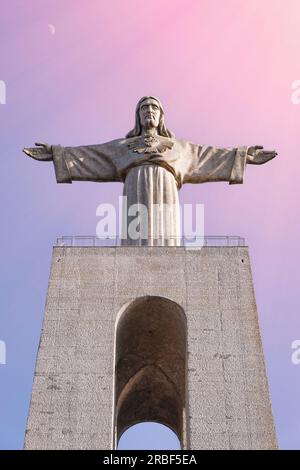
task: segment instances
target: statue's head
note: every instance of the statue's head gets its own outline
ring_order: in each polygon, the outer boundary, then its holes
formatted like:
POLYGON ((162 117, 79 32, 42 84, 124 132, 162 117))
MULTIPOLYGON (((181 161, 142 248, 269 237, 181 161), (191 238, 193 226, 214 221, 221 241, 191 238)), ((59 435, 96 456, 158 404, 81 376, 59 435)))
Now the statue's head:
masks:
POLYGON ((164 111, 161 103, 159 99, 155 97, 151 96, 145 96, 140 99, 136 106, 135 121, 135 126, 126 136, 126 138, 135 137, 141 135, 143 128, 149 128, 153 127, 157 128, 157 134, 166 137, 174 137, 174 134, 165 127, 164 118, 164 111))

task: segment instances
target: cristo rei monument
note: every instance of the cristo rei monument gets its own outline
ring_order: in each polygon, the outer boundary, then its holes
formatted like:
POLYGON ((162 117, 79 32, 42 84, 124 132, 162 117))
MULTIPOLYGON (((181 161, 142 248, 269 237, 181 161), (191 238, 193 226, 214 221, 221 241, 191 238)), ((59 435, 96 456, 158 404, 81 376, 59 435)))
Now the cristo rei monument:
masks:
POLYGON ((53 161, 58 184, 76 181, 110 182, 123 181, 128 208, 135 204, 146 207, 146 216, 140 218, 140 237, 131 237, 127 216, 123 218, 121 246, 54 246, 45 314, 35 373, 24 449, 115 449, 124 430, 139 422, 154 421, 170 427, 178 436, 182 449, 275 449, 277 445, 264 362, 248 249, 244 244, 238 243, 233 246, 204 246, 198 250, 190 250, 181 242, 178 191, 184 183, 198 183, 227 181, 231 184, 243 183, 246 164, 262 164, 275 157, 276 151, 265 151, 262 146, 226 148, 199 145, 177 138, 165 127, 163 107, 157 98, 148 96, 137 102, 135 128, 124 138, 101 144, 75 147, 41 144, 23 151, 36 160, 53 161), (170 210, 153 211, 156 206, 170 210))

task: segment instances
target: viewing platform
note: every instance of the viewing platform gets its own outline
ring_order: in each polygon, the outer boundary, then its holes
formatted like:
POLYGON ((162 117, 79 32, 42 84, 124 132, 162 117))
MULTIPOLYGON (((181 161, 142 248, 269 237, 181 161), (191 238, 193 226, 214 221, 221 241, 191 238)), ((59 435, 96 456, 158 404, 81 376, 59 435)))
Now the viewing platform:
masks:
MULTIPOLYGON (((246 246, 245 238, 238 236, 206 236, 202 237, 192 236, 184 236, 182 237, 172 237, 171 240, 174 241, 174 247, 182 246, 183 247, 220 247, 242 247, 246 246)), ((55 246, 78 247, 106 247, 129 246, 139 246, 138 244, 134 245, 127 244, 125 239, 124 241, 119 237, 111 237, 101 238, 91 235, 89 236, 62 236, 57 238, 55 246)), ((165 240, 153 240, 156 242, 154 246, 166 246, 163 242, 165 240)), ((145 244, 146 240, 141 239, 140 242, 141 242, 140 246, 147 246, 145 244)))

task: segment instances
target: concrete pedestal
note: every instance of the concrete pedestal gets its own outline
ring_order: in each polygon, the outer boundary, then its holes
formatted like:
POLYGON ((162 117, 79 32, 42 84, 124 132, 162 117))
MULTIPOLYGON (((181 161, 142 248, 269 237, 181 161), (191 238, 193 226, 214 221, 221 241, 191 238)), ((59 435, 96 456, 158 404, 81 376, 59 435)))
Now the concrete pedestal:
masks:
POLYGON ((190 250, 182 247, 54 247, 45 316, 37 360, 25 444, 25 449, 110 449, 116 446, 119 422, 123 422, 121 432, 140 418, 160 419, 179 433, 183 448, 195 449, 274 449, 277 445, 265 371, 249 257, 247 247, 204 247, 200 250, 190 250), (132 315, 145 315, 144 323, 135 322, 133 316, 128 320, 121 346, 116 345, 116 325, 131 305, 135 305, 132 315), (149 396, 159 393, 160 388, 164 390, 159 402, 141 395, 141 382, 149 396), (128 350, 124 337, 128 338, 132 327, 132 342, 128 350), (138 411, 131 409, 135 392, 138 411), (156 344, 151 362, 151 340, 156 344), (115 412, 116 404, 123 414, 117 417, 115 412), (147 318, 152 326, 145 330, 147 318), (155 378, 149 382, 150 374, 155 378))

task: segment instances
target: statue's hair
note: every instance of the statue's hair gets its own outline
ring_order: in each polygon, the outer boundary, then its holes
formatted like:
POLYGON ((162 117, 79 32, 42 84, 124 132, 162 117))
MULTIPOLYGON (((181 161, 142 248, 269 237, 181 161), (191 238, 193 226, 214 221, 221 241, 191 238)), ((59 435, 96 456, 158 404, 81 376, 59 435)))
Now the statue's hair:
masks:
POLYGON ((140 108, 142 102, 148 99, 152 99, 156 101, 158 103, 160 110, 160 118, 158 128, 157 130, 159 135, 166 137, 175 137, 173 133, 169 130, 166 127, 164 121, 164 111, 161 103, 159 99, 153 96, 145 96, 141 98, 137 104, 135 114, 135 126, 131 131, 127 133, 126 138, 136 137, 137 136, 141 135, 142 131, 142 126, 141 124, 139 112, 140 108))

